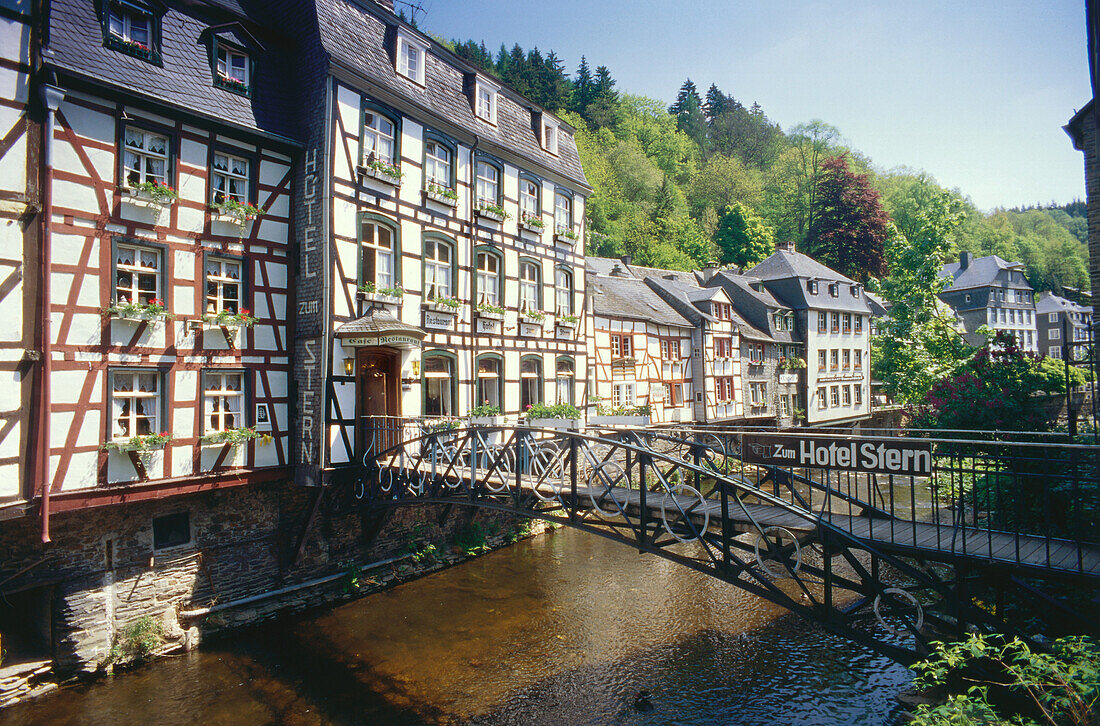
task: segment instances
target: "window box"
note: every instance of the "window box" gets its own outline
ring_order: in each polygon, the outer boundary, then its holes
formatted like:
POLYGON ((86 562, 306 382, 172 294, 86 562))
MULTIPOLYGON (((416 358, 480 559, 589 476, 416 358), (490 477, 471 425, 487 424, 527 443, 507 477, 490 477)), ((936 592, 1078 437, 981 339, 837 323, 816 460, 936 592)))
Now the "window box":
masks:
POLYGON ((230 328, 251 327, 255 324, 257 318, 251 315, 248 309, 243 308, 237 313, 223 310, 217 313, 209 313, 202 316, 201 320, 205 325, 230 328))
POLYGON ((215 86, 243 96, 249 97, 252 93, 249 85, 239 80, 221 75, 215 75, 214 82, 215 86))
POLYGON ((533 419, 529 418, 524 420, 523 426, 534 428, 554 429, 563 430, 579 430, 579 421, 574 419, 562 418, 549 418, 533 419))
POLYGON ((376 304, 400 306, 402 302, 404 291, 400 286, 389 288, 376 289, 374 283, 368 283, 359 287, 357 293, 357 297, 362 300, 376 304))
POLYGON ((579 239, 579 235, 574 231, 570 229, 560 229, 555 230, 555 241, 571 245, 575 244, 579 239))
POLYGON ((504 308, 485 303, 481 303, 476 308, 478 317, 491 320, 503 321, 505 316, 505 312, 504 308))
POLYGON ((622 426, 637 427, 648 426, 650 423, 650 415, 594 415, 589 417, 588 424, 595 426, 622 426))
POLYGON ((519 317, 521 322, 525 324, 541 326, 545 320, 546 314, 540 311, 531 310, 520 311, 519 317))
POLYGON ((150 181, 121 187, 120 192, 124 201, 137 206, 142 206, 154 209, 158 211, 172 205, 178 198, 178 192, 166 184, 156 181, 150 181))
POLYGON ((140 59, 153 62, 157 62, 157 56, 154 50, 143 43, 123 38, 112 34, 108 34, 106 42, 106 46, 112 49, 140 59))
POLYGON ((540 234, 544 231, 546 224, 540 216, 530 215, 525 214, 520 217, 519 224, 520 228, 524 230, 540 234))
POLYGON ((523 424, 528 427, 575 430, 579 428, 580 411, 574 406, 567 404, 548 405, 543 403, 528 405, 523 424))
POLYGON ((475 208, 475 213, 480 217, 503 223, 505 220, 509 219, 511 215, 501 206, 486 204, 480 204, 475 208))
POLYGON ((570 315, 559 315, 556 319, 556 324, 560 327, 574 329, 578 326, 579 322, 578 316, 570 315))
POLYGON ((457 315, 462 303, 456 298, 441 298, 439 299, 425 301, 422 305, 423 309, 438 313, 453 315, 457 315))
POLYGON ((126 439, 119 439, 106 442, 102 447, 105 451, 115 451, 121 453, 136 452, 140 454, 147 453, 162 449, 173 437, 167 432, 133 436, 126 439))
POLYGON ((434 184, 429 184, 423 191, 425 199, 453 208, 457 207, 458 203, 458 197, 457 192, 452 189, 434 184))
POLYGON ((174 318, 174 316, 166 311, 163 301, 154 298, 148 304, 132 303, 125 302, 121 303, 113 303, 103 310, 103 316, 129 322, 152 322, 174 318))
POLYGON ((210 433, 203 436, 200 441, 204 444, 213 445, 222 445, 227 444, 236 447, 248 442, 253 439, 260 439, 261 445, 272 438, 268 435, 262 435, 258 433, 254 427, 238 427, 210 433))
POLYGON ((469 424, 473 427, 504 427, 506 419, 503 415, 483 416, 471 416, 469 418, 469 424))
POLYGON ((215 221, 224 222, 243 227, 245 223, 264 214, 263 210, 253 205, 246 203, 242 203, 232 199, 228 199, 211 205, 211 209, 216 214, 211 218, 215 221))
POLYGON ((400 170, 399 166, 395 164, 388 164, 382 161, 371 161, 364 165, 359 165, 356 170, 360 175, 372 178, 398 188, 401 186, 401 180, 404 174, 400 170))

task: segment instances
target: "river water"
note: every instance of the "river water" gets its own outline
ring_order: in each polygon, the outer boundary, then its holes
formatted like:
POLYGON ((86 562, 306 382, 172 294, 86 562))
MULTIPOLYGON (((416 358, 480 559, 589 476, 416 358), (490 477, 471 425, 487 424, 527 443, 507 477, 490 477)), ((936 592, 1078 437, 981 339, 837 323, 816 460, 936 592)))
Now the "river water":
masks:
POLYGON ((909 684, 909 671, 856 645, 810 626, 752 595, 669 562, 589 534, 562 529, 361 600, 315 614, 282 620, 204 645, 201 651, 152 663, 144 668, 62 691, 40 701, 0 712, 0 724, 371 724, 789 724, 835 726, 892 724, 895 693, 909 684), (640 690, 649 690, 652 710, 639 712, 634 699, 640 690))

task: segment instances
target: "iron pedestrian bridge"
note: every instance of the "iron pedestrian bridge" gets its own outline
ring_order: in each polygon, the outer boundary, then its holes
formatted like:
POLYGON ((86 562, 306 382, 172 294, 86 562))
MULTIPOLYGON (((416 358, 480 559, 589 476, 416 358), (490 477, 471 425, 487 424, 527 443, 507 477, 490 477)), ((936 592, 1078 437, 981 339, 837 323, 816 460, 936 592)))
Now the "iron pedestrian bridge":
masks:
POLYGON ((361 464, 332 472, 346 505, 374 511, 416 504, 469 505, 552 521, 619 541, 728 582, 905 664, 919 658, 935 639, 962 634, 967 628, 1015 634, 1026 617, 1053 619, 1069 632, 1095 632, 1096 616, 1049 593, 1100 587, 1100 447, 1043 441, 995 441, 710 430, 604 429, 596 435, 563 430, 497 426, 448 429, 425 419, 371 418, 361 464))

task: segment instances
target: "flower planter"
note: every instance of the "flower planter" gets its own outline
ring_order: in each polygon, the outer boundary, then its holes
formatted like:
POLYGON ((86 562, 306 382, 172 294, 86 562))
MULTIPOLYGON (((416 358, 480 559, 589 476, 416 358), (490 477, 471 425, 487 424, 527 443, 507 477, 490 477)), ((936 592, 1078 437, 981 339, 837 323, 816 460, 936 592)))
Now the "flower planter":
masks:
POLYGON ((177 199, 167 197, 155 198, 150 192, 129 187, 121 187, 120 192, 123 201, 133 205, 154 210, 158 212, 171 206, 177 199))
POLYGON ((165 444, 133 444, 126 442, 111 443, 108 450, 112 450, 123 453, 135 452, 140 455, 152 453, 159 450, 163 450, 165 444))
POLYGON ((423 192, 425 199, 451 208, 457 207, 458 203, 458 198, 451 198, 443 194, 425 189, 423 192))
POLYGON ((519 222, 519 226, 521 229, 541 235, 545 228, 545 224, 535 224, 528 220, 530 218, 522 218, 519 222))
POLYGON ((522 324, 531 325, 542 327, 545 321, 545 317, 536 317, 521 313, 518 318, 522 324))
POLYGON ((575 233, 567 231, 564 232, 560 230, 555 232, 555 237, 554 235, 555 242, 570 245, 574 245, 578 242, 579 238, 575 233))
POLYGON ((402 303, 403 298, 376 292, 365 292, 361 291, 356 294, 363 300, 374 304, 389 305, 400 307, 402 303))
POLYGON ((478 310, 477 315, 479 318, 496 321, 503 321, 505 316, 504 313, 500 313, 482 310, 478 310))
POLYGON ((390 174, 380 169, 369 166, 359 165, 356 170, 361 176, 372 178, 399 189, 401 185, 401 177, 390 174))
POLYGON ((495 416, 473 416, 469 417, 469 424, 473 427, 495 427, 504 426, 505 422, 505 418, 502 414, 495 416))
POLYGON ((211 212, 211 221, 219 223, 232 225, 243 229, 244 226, 251 218, 243 218, 236 215, 224 212, 219 212, 215 210, 211 212))
POLYGON ((588 418, 588 424, 595 426, 620 426, 639 427, 648 426, 651 418, 647 415, 593 415, 588 418))
POLYGON ((422 303, 422 308, 427 311, 441 314, 445 314, 454 316, 458 314, 460 307, 456 307, 435 302, 430 301, 422 303))
POLYGON ((135 323, 155 323, 163 320, 167 320, 167 312, 159 313, 143 313, 125 314, 109 313, 108 317, 122 322, 135 323))
POLYGON ((579 320, 566 320, 559 317, 556 320, 556 325, 565 328, 574 329, 579 325, 579 320))
POLYGON ((547 418, 545 419, 528 419, 524 421, 523 425, 527 427, 564 430, 579 430, 579 421, 575 419, 555 418, 547 418))
POLYGON ((498 213, 497 211, 480 207, 475 210, 476 215, 482 218, 487 219, 501 223, 503 223, 507 217, 506 214, 498 213))

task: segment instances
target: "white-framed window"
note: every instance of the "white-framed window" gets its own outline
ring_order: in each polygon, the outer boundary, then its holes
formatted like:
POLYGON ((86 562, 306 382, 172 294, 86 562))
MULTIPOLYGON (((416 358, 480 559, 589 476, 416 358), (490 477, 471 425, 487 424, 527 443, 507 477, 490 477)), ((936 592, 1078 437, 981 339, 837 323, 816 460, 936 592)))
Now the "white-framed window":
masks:
POLYGON ((839 367, 839 349, 832 349, 830 352, 830 370, 837 370, 839 367))
POLYGON ((862 368, 862 350, 858 349, 853 351, 854 361, 854 366, 857 370, 862 368))
MULTIPOLYGON (((793 331, 795 319, 793 314, 790 313, 785 316, 785 322, 784 329, 787 331, 793 331)), ((858 327, 857 330, 858 333, 858 327)))
POLYGON ((827 370, 827 351, 823 350, 818 350, 818 364, 819 370, 827 370))
POLYGON ((807 280, 806 286, 809 293, 814 295, 818 294, 819 288, 818 281, 814 280, 807 280))
POLYGON ((635 383, 632 382, 614 383, 612 389, 612 406, 615 408, 635 406, 635 383))
POLYGON ((428 45, 404 32, 399 31, 397 37, 397 72, 420 85, 425 85, 425 68, 428 45))
POLYGON ((827 393, 825 387, 818 387, 817 390, 818 407, 821 409, 827 409, 827 393))
POLYGON ((136 436, 162 432, 161 418, 163 407, 161 377, 160 371, 152 370, 119 369, 110 371, 111 387, 111 434, 113 439, 125 439, 136 436))
POLYGON ((568 195, 561 192, 555 192, 555 225, 556 231, 571 231, 573 226, 572 205, 573 199, 568 195))
POLYGON ((575 373, 575 364, 573 359, 568 357, 559 357, 556 362, 556 403, 574 405, 575 373))
POLYGON ((555 269, 555 291, 556 315, 573 315, 573 276, 571 272, 563 268, 559 267, 555 269))
POLYGON ((842 331, 846 334, 850 334, 852 329, 851 318, 853 317, 849 314, 844 314, 842 317, 842 331))
POLYGON ((839 386, 833 385, 830 390, 830 399, 832 407, 837 407, 840 405, 839 392, 839 386))
POLYGON ((1062 357, 1062 350, 1061 346, 1051 346, 1049 349, 1049 357, 1051 358, 1060 360, 1062 357))
POLYGON ((540 198, 540 187, 536 182, 530 179, 520 178, 520 206, 523 216, 528 217, 541 217, 540 198))
POLYGON ((551 122, 543 120, 542 139, 544 149, 555 156, 558 152, 558 129, 557 125, 551 122))
POLYGON ((610 343, 613 358, 628 358, 632 357, 633 349, 633 337, 629 334, 610 334, 610 343))
POLYGON ((854 388, 854 405, 858 406, 862 405, 862 385, 855 385, 854 388))
POLYGON ((209 434, 245 426, 243 415, 245 398, 244 372, 228 372, 204 371, 203 376, 204 395, 203 400, 204 424, 204 433, 209 434))
POLYGON ((818 332, 823 333, 827 332, 828 324, 828 314, 825 312, 818 312, 818 332))
POLYGON ((1053 324, 1058 322, 1058 313, 1048 313, 1048 322, 1053 324))
POLYGON ((428 183, 447 188, 451 188, 451 164, 452 154, 450 149, 440 142, 433 140, 428 140, 425 145, 425 178, 428 183))
POLYGON ((520 311, 537 311, 539 307, 539 290, 541 283, 540 269, 537 263, 525 260, 520 262, 520 311))
POLYGON ((477 161, 476 184, 477 201, 479 205, 488 205, 497 206, 500 199, 500 170, 495 166, 484 161, 477 161))
POLYGON ((377 290, 395 287, 395 254, 393 229, 389 226, 369 219, 363 219, 360 226, 360 245, 361 283, 373 283, 377 290))
POLYGON ((863 315, 854 315, 854 330, 856 334, 861 334, 863 330, 863 315))
POLYGON ((478 358, 477 389, 477 405, 488 405, 502 407, 502 394, 503 380, 501 359, 494 356, 483 356, 478 358))
POLYGON ((782 416, 787 417, 791 416, 791 408, 790 395, 785 393, 780 395, 780 412, 782 416))
POLYGON ((424 278, 425 299, 434 300, 452 297, 452 270, 453 248, 449 242, 433 238, 423 240, 424 278))
POLYGON ((249 58, 245 53, 218 43, 216 52, 217 60, 216 69, 219 76, 224 79, 238 82, 246 86, 249 86, 249 58))
POLYGON ((249 203, 249 193, 250 167, 248 159, 216 151, 213 156, 213 165, 211 173, 211 186, 213 194, 213 202, 216 204, 231 200, 241 203, 249 203))
POLYGON ((1050 340, 1060 340, 1061 336, 1061 332, 1059 328, 1050 328, 1048 332, 1048 336, 1050 340))
POLYGON ((847 369, 851 367, 851 351, 848 349, 844 349, 842 353, 842 368, 847 369))
POLYGON ((842 391, 842 401, 844 406, 851 406, 851 385, 844 385, 842 391))
POLYGON ((237 313, 240 309, 242 294, 242 261, 211 257, 206 259, 206 301, 205 312, 209 314, 216 314, 223 311, 233 313, 237 313))
POLYGON ((169 139, 166 135, 141 129, 128 125, 124 131, 123 175, 126 184, 131 185, 149 182, 167 184, 168 174, 168 163, 170 151, 169 139))
POLYGON ((486 251, 478 251, 477 258, 476 283, 477 287, 477 303, 498 306, 500 301, 499 291, 500 287, 500 256, 486 251))
POLYGON ((396 127, 393 121, 387 117, 367 108, 364 113, 361 163, 366 164, 376 160, 391 164, 395 164, 396 142, 396 127))
POLYGON ((449 356, 437 354, 426 354, 422 357, 424 398, 424 415, 429 416, 455 416, 455 389, 456 373, 453 359, 449 356))
POLYGON ((1032 321, 1032 312, 1029 310, 1025 311, 1024 310, 1026 317, 1026 323, 1031 325, 1032 321))
POLYGON ((752 406, 762 406, 766 405, 767 397, 767 382, 750 382, 750 401, 752 406))
POLYGON ((152 29, 153 19, 151 14, 130 5, 112 1, 108 6, 108 31, 110 36, 122 41, 139 45, 148 50, 152 50, 152 29))
POLYGON ((119 303, 131 303, 147 305, 154 300, 161 300, 162 256, 160 250, 142 246, 121 243, 116 245, 115 254, 115 271, 114 300, 119 303))
POLYGON ((497 117, 497 109, 498 89, 488 84, 479 77, 475 83, 475 112, 477 116, 484 120, 495 124, 497 117))
POLYGON ((839 283, 831 283, 828 287, 830 295, 835 298, 839 296, 839 283))

